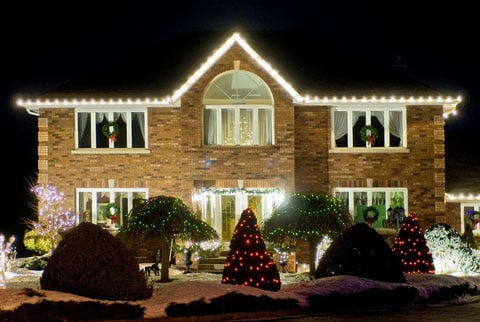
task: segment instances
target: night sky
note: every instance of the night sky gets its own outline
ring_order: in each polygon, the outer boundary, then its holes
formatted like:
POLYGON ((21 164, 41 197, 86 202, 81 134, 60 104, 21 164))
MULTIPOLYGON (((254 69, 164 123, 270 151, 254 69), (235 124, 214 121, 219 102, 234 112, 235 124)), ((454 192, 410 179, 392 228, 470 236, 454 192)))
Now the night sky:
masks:
POLYGON ((480 119, 480 55, 477 42, 480 29, 473 1, 372 1, 333 1, 329 4, 318 4, 324 1, 249 1, 77 1, 18 1, 2 1, 0 8, 0 39, 2 48, 0 78, 2 136, 6 145, 2 153, 5 165, 7 197, 0 215, 0 232, 7 234, 19 231, 22 218, 33 217, 34 212, 28 203, 34 200, 29 190, 29 182, 35 178, 37 154, 37 119, 14 105, 17 96, 35 95, 127 57, 132 54, 152 47, 164 40, 191 30, 263 30, 292 29, 309 31, 382 64, 392 64, 399 56, 412 75, 422 82, 440 90, 461 95, 464 100, 458 107, 459 115, 446 121, 446 134, 447 152, 455 158, 480 158, 480 133, 476 124, 480 119))

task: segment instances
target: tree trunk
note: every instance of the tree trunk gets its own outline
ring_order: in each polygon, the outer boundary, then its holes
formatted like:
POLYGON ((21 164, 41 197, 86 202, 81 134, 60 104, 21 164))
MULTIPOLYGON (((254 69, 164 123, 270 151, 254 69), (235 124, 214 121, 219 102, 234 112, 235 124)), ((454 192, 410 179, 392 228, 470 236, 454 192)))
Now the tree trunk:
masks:
POLYGON ((316 252, 317 244, 315 241, 311 240, 308 241, 309 249, 309 264, 310 276, 314 276, 315 274, 315 268, 316 262, 315 264, 316 252))
POLYGON ((169 275, 169 270, 170 256, 169 258, 170 250, 170 241, 167 241, 163 240, 161 244, 161 276, 160 281, 163 282, 170 282, 169 275))

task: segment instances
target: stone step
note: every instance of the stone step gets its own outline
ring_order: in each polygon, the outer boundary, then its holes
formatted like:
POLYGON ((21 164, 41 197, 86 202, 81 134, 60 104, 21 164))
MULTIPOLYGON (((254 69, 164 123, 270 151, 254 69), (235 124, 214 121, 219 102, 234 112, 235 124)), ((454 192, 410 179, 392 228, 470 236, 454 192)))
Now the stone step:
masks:
POLYGON ((222 273, 224 268, 224 264, 202 264, 201 262, 198 266, 198 271, 205 272, 211 272, 218 273, 222 273))
POLYGON ((199 261, 200 264, 221 264, 223 265, 226 261, 226 257, 213 257, 209 258, 201 258, 199 261))
POLYGON ((226 261, 226 257, 220 256, 221 257, 202 258, 199 260, 198 269, 199 272, 220 273, 223 273, 224 265, 226 261))

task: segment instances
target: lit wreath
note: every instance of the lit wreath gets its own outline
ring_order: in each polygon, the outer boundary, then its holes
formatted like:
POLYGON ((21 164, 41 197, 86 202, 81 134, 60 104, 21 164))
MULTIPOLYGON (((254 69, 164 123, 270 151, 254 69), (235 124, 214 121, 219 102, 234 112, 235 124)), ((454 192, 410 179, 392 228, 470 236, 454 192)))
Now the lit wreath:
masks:
POLYGON ((363 217, 365 221, 371 225, 378 220, 379 215, 379 211, 373 206, 368 206, 363 212, 363 217), (373 215, 374 216, 369 216, 370 214, 371 212, 373 215))
POLYGON ((115 122, 108 122, 102 126, 102 133, 103 133, 105 137, 109 138, 110 140, 114 142, 117 140, 117 136, 119 135, 120 131, 118 124, 115 122))
POLYGON ((120 213, 120 208, 116 205, 118 204, 112 203, 108 203, 110 204, 105 205, 103 209, 104 216, 105 215, 109 219, 112 214, 111 215, 111 211, 112 207, 114 210, 114 214, 112 215, 119 215, 120 213))
POLYGON ((368 142, 372 145, 378 137, 378 132, 376 128, 370 125, 366 125, 360 130, 360 134, 361 138, 364 142, 368 142), (367 131, 370 131, 370 135, 367 135, 367 131))

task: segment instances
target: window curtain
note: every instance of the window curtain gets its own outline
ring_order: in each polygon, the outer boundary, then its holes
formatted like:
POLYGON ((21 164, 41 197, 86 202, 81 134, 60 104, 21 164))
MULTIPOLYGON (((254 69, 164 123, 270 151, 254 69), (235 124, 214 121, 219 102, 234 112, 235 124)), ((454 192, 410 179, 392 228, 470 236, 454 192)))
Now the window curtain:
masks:
POLYGON ((236 143, 235 136, 235 110, 233 109, 223 109, 221 110, 222 116, 222 144, 227 145, 233 145, 236 143))
POLYGON ((102 123, 104 119, 108 120, 108 118, 107 113, 97 112, 96 115, 96 124, 102 123))
POLYGON ((125 112, 121 112, 123 113, 114 113, 114 122, 117 122, 120 117, 121 117, 124 122, 127 123, 127 113, 125 112))
POLYGON ((240 144, 245 145, 250 145, 254 143, 253 138, 253 111, 250 107, 250 109, 240 109, 240 122, 239 126, 240 136, 240 144))
POLYGON ((348 125, 347 112, 339 111, 335 111, 334 114, 334 132, 335 140, 339 139, 348 133, 348 125))
POLYGON ((382 111, 372 111, 371 114, 372 117, 376 117, 378 121, 382 126, 383 127, 385 127, 384 122, 384 112, 382 111))
POLYGON ((400 146, 402 146, 403 142, 402 143, 403 137, 402 139, 403 127, 402 128, 403 121, 402 112, 400 111, 393 111, 389 112, 389 122, 390 134, 394 135, 396 137, 400 138, 400 146))
POLYGON ((217 144, 217 110, 215 109, 205 109, 204 118, 204 141, 206 145, 212 145, 217 144))
POLYGON ((132 113, 135 118, 136 116, 136 120, 138 125, 139 126, 143 141, 145 141, 145 117, 144 113, 132 113))
MULTIPOLYGON (((345 111, 335 111, 334 114, 334 132, 335 140, 339 139, 348 133, 348 120, 347 115, 349 114, 345 111)), ((355 125, 359 118, 361 116, 365 113, 363 112, 357 113, 353 112, 355 113, 352 113, 352 124, 355 125)))
POLYGON ((272 135, 273 126, 272 121, 272 110, 263 109, 259 109, 258 112, 258 144, 261 145, 272 145, 273 140, 272 135))
POLYGON ((78 113, 79 129, 79 142, 81 142, 85 134, 86 128, 90 125, 88 121, 89 121, 89 119, 90 113, 78 113))

